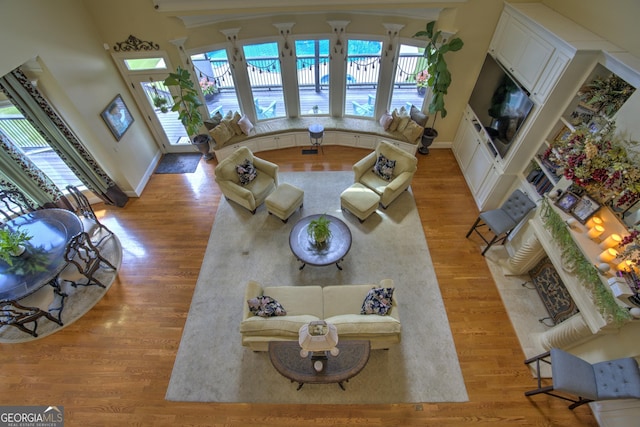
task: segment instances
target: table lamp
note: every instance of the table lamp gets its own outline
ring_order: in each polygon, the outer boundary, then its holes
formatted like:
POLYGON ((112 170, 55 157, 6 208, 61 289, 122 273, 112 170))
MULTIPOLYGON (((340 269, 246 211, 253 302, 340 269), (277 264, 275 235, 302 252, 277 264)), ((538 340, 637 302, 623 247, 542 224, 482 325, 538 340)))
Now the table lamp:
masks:
POLYGON ((299 343, 301 347, 300 356, 306 358, 311 352, 314 369, 318 372, 324 370, 324 363, 328 358, 326 353, 330 353, 333 357, 339 355, 339 350, 336 346, 338 342, 338 337, 336 325, 326 323, 325 321, 314 321, 304 325, 299 330, 299 343))

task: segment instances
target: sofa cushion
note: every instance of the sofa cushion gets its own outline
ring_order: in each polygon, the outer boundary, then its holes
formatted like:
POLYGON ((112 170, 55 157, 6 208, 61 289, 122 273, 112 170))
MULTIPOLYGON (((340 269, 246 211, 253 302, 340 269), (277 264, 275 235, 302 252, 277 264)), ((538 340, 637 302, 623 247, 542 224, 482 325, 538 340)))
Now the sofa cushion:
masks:
POLYGON ((406 139, 411 142, 418 141, 422 136, 424 131, 424 127, 420 126, 419 124, 412 120, 410 120, 406 127, 402 132, 406 139))
POLYGON ((234 134, 224 123, 220 123, 220 124, 210 131, 208 132, 213 139, 217 147, 218 146, 222 146, 228 141, 229 141, 234 134))
POLYGON ((428 116, 419 109, 413 105, 412 104, 410 111, 410 116, 412 120, 416 122, 419 126, 424 127, 422 128, 426 127, 428 116))
POLYGON ((373 170, 377 175, 386 180, 389 181, 392 179, 395 166, 396 162, 395 160, 391 160, 387 158, 383 155, 379 155, 375 164, 373 170))
POLYGON ((392 308, 394 288, 376 288, 369 291, 363 302, 361 310, 361 314, 376 314, 384 316, 392 308))
POLYGON ((397 109, 394 109, 391 114, 392 116, 392 120, 387 130, 391 132, 397 131, 399 123, 400 123, 400 117, 397 109))
POLYGON ((238 122, 238 124, 240 127, 244 135, 249 135, 252 129, 254 129, 254 126, 250 120, 244 115, 243 115, 238 122))
POLYGON ((218 110, 212 117, 208 119, 203 122, 205 126, 209 131, 213 129, 221 123, 222 117, 222 115, 218 110))
POLYGON ((263 295, 268 295, 279 301, 287 310, 288 316, 309 315, 322 319, 323 315, 323 296, 322 287, 318 286, 276 286, 272 287, 265 287, 263 290, 263 295))
POLYGON ((243 320, 240 325, 240 332, 246 336, 285 336, 297 339, 299 330, 303 325, 308 324, 313 321, 322 320, 314 315, 285 315, 287 316, 265 318, 256 316, 243 320))
POLYGON ((401 324, 399 320, 390 316, 372 316, 357 314, 343 314, 326 318, 325 321, 335 325, 337 329, 339 338, 344 338, 348 336, 373 336, 396 335, 401 333, 401 324))
POLYGON ((268 296, 264 295, 262 296, 258 296, 247 300, 248 305, 250 310, 254 315, 262 317, 282 316, 286 316, 286 311, 282 305, 278 301, 268 296))
POLYGON ((390 125, 393 120, 393 116, 387 111, 385 111, 379 120, 380 125, 386 130, 388 130, 390 125))
POLYGON ((323 314, 325 318, 345 314, 350 314, 359 315, 363 299, 367 296, 368 291, 379 286, 374 284, 347 284, 349 285, 329 286, 323 287, 323 301, 324 309, 323 314))
POLYGON ((236 111, 233 116, 229 123, 234 132, 235 135, 241 135, 243 132, 240 126, 239 125, 239 121, 242 117, 239 112, 236 111))
POLYGON ((239 181, 241 185, 247 185, 255 179, 257 175, 257 171, 253 163, 250 159, 246 159, 241 163, 236 166, 236 171, 238 175, 239 181))
POLYGON ((403 132, 407 125, 410 120, 410 116, 409 111, 407 111, 405 107, 401 107, 401 108, 398 115, 400 119, 398 124, 397 131, 402 132, 403 132))

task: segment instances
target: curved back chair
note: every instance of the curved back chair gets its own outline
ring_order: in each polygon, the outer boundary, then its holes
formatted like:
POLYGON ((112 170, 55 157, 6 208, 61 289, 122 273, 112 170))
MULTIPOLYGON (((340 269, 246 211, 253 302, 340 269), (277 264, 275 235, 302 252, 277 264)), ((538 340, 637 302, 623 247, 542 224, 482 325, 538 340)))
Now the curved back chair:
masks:
POLYGON ((254 156, 250 149, 246 147, 240 147, 234 152, 219 163, 215 169, 215 179, 226 199, 239 204, 249 210, 253 215, 256 210, 265 200, 267 196, 275 190, 278 184, 278 166, 275 164, 254 156), (252 179, 248 182, 241 183, 242 168, 245 162, 249 162, 255 169, 254 179, 252 179))
POLYGON ((66 187, 74 202, 74 211, 82 221, 84 229, 91 237, 92 241, 96 246, 100 246, 105 239, 113 235, 113 232, 110 230, 99 221, 87 197, 76 187, 72 185, 66 187))
POLYGON ((354 182, 359 183, 369 188, 379 195, 382 207, 386 209, 398 196, 410 186, 414 175, 417 170, 417 158, 411 154, 385 141, 380 141, 375 150, 353 165, 354 177, 354 182), (381 158, 381 156, 394 163, 390 179, 385 179, 374 172, 374 168, 381 158))
POLYGON ((0 190, 0 225, 14 218, 36 210, 37 208, 27 197, 27 196, 20 191, 16 190, 0 190))

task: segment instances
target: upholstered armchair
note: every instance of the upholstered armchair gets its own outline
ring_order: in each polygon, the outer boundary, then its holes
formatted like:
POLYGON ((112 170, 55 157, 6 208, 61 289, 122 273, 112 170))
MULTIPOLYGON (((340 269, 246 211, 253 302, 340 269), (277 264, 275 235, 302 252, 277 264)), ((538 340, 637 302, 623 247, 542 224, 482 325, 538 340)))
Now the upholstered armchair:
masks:
POLYGON ((380 197, 380 202, 383 208, 387 208, 391 202, 395 200, 400 194, 408 188, 417 169, 417 161, 416 157, 405 151, 385 141, 380 141, 374 151, 353 165, 354 177, 354 182, 359 182, 377 193, 380 197), (388 167, 386 169, 390 174, 390 179, 386 180, 375 172, 374 169, 381 156, 396 164, 392 168, 388 167))
POLYGON ((275 190, 278 184, 278 166, 271 162, 255 157, 248 147, 241 147, 219 163, 215 169, 215 179, 226 199, 236 202, 253 213, 265 200, 268 195, 275 190), (251 164, 255 169, 255 174, 251 169, 251 164), (241 184, 241 178, 246 182, 241 184))

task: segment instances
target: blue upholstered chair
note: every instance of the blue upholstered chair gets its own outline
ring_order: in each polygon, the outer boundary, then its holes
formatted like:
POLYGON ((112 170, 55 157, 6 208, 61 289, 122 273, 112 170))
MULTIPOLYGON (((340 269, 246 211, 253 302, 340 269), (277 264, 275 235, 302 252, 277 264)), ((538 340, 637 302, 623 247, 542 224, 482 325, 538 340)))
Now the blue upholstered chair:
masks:
POLYGON ((578 357, 559 349, 554 348, 549 351, 524 361, 526 365, 536 362, 536 368, 538 385, 536 389, 525 392, 525 396, 544 394, 572 402, 568 409, 573 409, 579 406, 593 401, 604 400, 640 398, 640 371, 637 361, 631 357, 600 362, 591 364, 578 357), (551 364, 553 384, 549 386, 542 386, 540 372, 540 362, 551 364), (579 396, 574 398, 555 393, 555 391, 579 396))
POLYGON ((482 252, 483 256, 492 245, 498 242, 504 242, 511 232, 537 204, 532 201, 520 190, 515 190, 500 208, 481 212, 478 218, 467 234, 467 238, 475 231, 483 240, 487 245, 482 252), (477 228, 487 226, 495 235, 488 241, 477 228))

